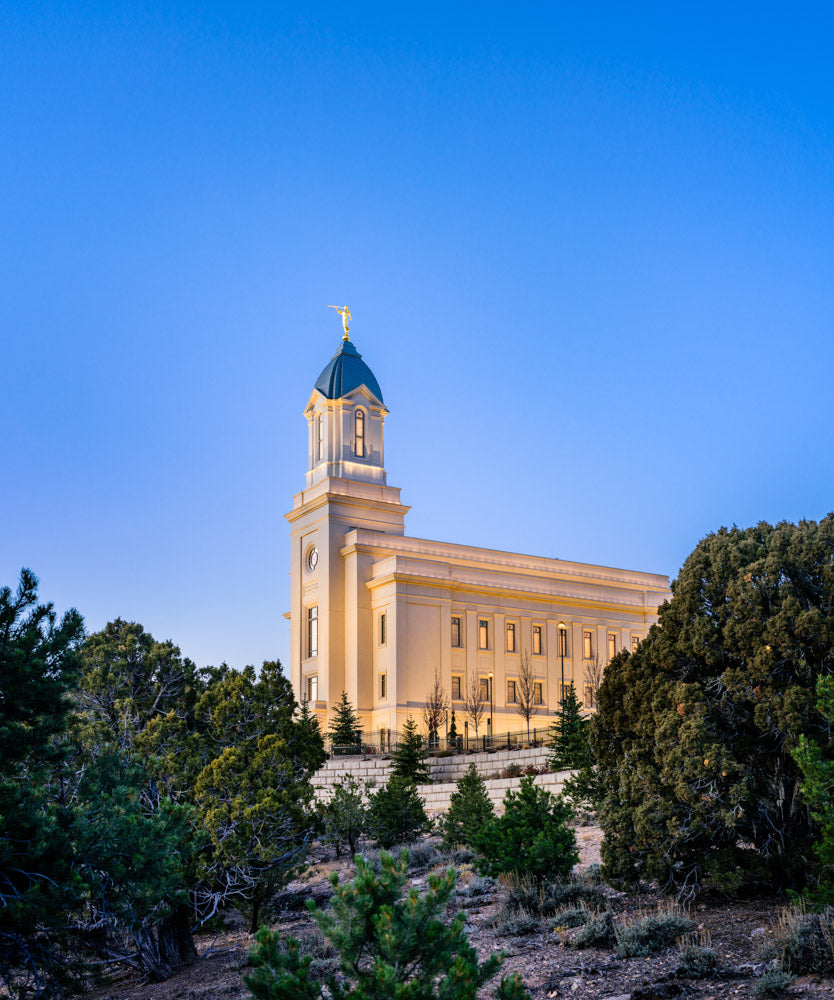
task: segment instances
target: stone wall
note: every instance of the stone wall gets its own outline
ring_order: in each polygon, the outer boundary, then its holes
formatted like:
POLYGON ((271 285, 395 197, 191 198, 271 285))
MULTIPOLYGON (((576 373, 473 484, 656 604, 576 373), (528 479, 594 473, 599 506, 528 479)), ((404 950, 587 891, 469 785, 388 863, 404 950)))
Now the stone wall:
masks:
MULTIPOLYGON (((497 812, 501 813, 503 800, 507 790, 519 788, 520 778, 501 777, 503 773, 511 764, 524 768, 530 766, 540 767, 545 766, 550 752, 546 747, 518 750, 465 754, 436 758, 426 758, 431 784, 417 786, 428 813, 434 815, 444 812, 448 809, 450 796, 455 791, 456 783, 464 775, 470 764, 474 763, 479 773, 484 779, 488 793, 497 812)), ((376 788, 385 784, 390 776, 393 762, 389 757, 378 756, 331 757, 313 778, 316 797, 326 802, 331 797, 333 784, 349 775, 376 788)), ((555 793, 559 792, 569 772, 539 774, 534 777, 535 784, 555 793)))

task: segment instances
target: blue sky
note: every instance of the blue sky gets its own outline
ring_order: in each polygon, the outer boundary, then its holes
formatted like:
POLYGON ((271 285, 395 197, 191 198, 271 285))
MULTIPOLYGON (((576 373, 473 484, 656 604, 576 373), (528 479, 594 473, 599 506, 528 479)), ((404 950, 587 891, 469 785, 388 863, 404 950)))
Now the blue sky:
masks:
POLYGON ((302 411, 317 375, 340 343, 339 320, 326 304, 349 303, 354 342, 378 377, 390 412, 385 431, 389 483, 402 488, 412 535, 674 574, 699 539, 721 525, 823 517, 834 505, 830 387, 834 358, 834 17, 828 4, 336 4, 12 3, 0 6, 0 417, 6 443, 0 485, 0 583, 14 584, 23 564, 39 574, 42 598, 81 610, 91 631, 117 616, 138 621, 200 663, 288 661, 288 528, 283 516, 304 480, 306 432, 302 411))

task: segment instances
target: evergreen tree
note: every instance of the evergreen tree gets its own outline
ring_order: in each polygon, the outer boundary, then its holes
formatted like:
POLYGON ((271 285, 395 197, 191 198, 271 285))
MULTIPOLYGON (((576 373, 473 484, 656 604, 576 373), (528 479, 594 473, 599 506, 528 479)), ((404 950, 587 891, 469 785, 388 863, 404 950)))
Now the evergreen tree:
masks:
POLYGON ((588 738, 588 725, 581 715, 582 703, 578 701, 573 683, 570 683, 567 695, 560 704, 556 719, 551 727, 549 735, 550 739, 549 744, 552 751, 549 761, 550 766, 555 770, 577 769, 588 765, 590 761, 590 750, 588 738))
POLYGON ((342 780, 334 783, 331 799, 321 807, 325 839, 335 847, 337 858, 341 853, 341 847, 346 841, 351 857, 355 853, 357 842, 368 826, 369 808, 367 785, 361 785, 354 777, 348 775, 342 780))
POLYGON ((450 807, 442 822, 443 845, 450 847, 460 844, 472 846, 481 830, 494 816, 494 810, 483 779, 478 773, 474 764, 470 764, 466 773, 457 784, 456 789, 450 796, 450 807))
MULTIPOLYGON (((813 847, 819 861, 819 869, 813 873, 812 886, 806 891, 815 904, 828 905, 834 904, 834 799, 831 794, 834 787, 834 740, 831 736, 826 740, 812 740, 802 735, 793 755, 802 772, 801 792, 819 826, 819 838, 813 847)), ((830 732, 834 732, 834 679, 830 677, 820 677, 817 682, 817 708, 830 727, 830 732)))
MULTIPOLYGON (((465 917, 461 913, 449 923, 444 918, 454 890, 457 874, 451 869, 445 876, 429 875, 428 887, 421 896, 415 888, 404 892, 409 866, 405 851, 397 863, 386 853, 381 854, 379 874, 359 856, 354 882, 341 886, 335 872, 331 877, 335 895, 329 910, 321 910, 310 902, 309 908, 324 937, 338 949, 341 976, 329 975, 325 984, 315 982, 308 972, 312 957, 301 955, 299 942, 291 938, 285 944, 280 933, 262 929, 251 957, 255 971, 245 977, 246 985, 258 1000, 418 1000, 475 1000, 483 986, 496 976, 503 958, 494 954, 481 965, 465 934, 465 917)), ((495 996, 502 1000, 530 1000, 521 980, 515 976, 502 979, 495 996)))
POLYGON ((392 776, 386 785, 371 797, 368 825, 369 831, 376 843, 383 847, 388 847, 412 841, 429 828, 430 823, 422 801, 413 782, 397 776, 392 776))
POLYGON ((343 691, 339 702, 333 706, 334 715, 329 728, 331 747, 334 753, 343 754, 357 753, 361 751, 362 732, 358 718, 349 700, 345 691, 343 691))
POLYGON ((727 891, 751 885, 801 889, 816 838, 815 822, 799 791, 802 776, 791 754, 802 735, 826 746, 829 723, 816 711, 816 678, 834 673, 834 514, 821 521, 724 529, 702 540, 686 561, 673 587, 673 598, 661 608, 659 622, 631 656, 621 653, 610 662, 600 689, 594 748, 605 792, 599 813, 605 836, 602 851, 605 877, 623 887, 650 878, 682 896, 689 896, 705 883, 727 891))
POLYGON ((566 824, 571 815, 569 807, 554 795, 535 785, 532 776, 522 777, 518 792, 508 791, 504 800, 504 813, 485 824, 474 838, 474 846, 480 856, 476 866, 481 872, 496 877, 506 873, 519 877, 531 877, 541 884, 544 880, 568 877, 578 857, 574 832, 566 824))
POLYGON ((451 715, 450 724, 448 732, 448 742, 450 747, 456 748, 457 746, 458 732, 456 726, 455 710, 451 709, 451 715))
POLYGON ((0 589, 0 981, 12 996, 59 990, 72 976, 66 949, 67 914, 76 908, 83 889, 74 867, 70 812, 62 788, 66 748, 60 738, 65 730, 69 705, 67 694, 78 672, 77 649, 83 635, 83 620, 75 610, 68 611, 59 622, 51 605, 37 604, 37 580, 30 570, 22 569, 16 594, 7 587, 0 589))
POLYGON ((295 734, 293 743, 294 749, 304 764, 307 771, 311 774, 323 766, 326 760, 326 753, 318 719, 310 710, 308 702, 304 700, 301 705, 296 718, 295 734))
POLYGON ((428 779, 428 773, 425 763, 426 752, 423 745, 423 740, 417 729, 417 724, 410 716, 404 724, 403 731, 398 740, 397 747, 393 755, 393 764, 392 775, 417 784, 427 783, 428 779))

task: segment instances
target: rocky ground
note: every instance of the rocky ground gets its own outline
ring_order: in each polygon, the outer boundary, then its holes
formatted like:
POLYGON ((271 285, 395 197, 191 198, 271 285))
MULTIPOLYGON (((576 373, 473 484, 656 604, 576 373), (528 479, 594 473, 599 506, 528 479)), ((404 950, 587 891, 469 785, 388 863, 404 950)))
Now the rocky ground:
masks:
MULTIPOLYGON (((724 1000, 756 996, 756 986, 766 966, 759 954, 783 905, 782 901, 761 899, 751 902, 701 901, 690 912, 698 927, 696 932, 702 939, 707 935, 718 960, 717 970, 706 978, 696 979, 676 974, 680 954, 675 946, 646 958, 621 958, 611 948, 575 950, 560 942, 566 933, 550 929, 544 919, 531 933, 508 936, 495 929, 493 921, 508 893, 500 884, 476 895, 465 892, 477 876, 463 865, 460 878, 461 894, 456 904, 466 912, 468 936, 482 958, 498 950, 506 954, 503 972, 520 972, 533 999, 572 998, 576 1000, 656 1000, 677 997, 699 1000, 724 1000)), ((199 938, 200 962, 179 976, 160 984, 145 983, 130 975, 114 976, 107 986, 88 994, 97 1000, 248 1000, 250 995, 242 982, 252 938, 241 929, 231 929, 219 935, 199 938)), ((310 924, 302 902, 309 895, 323 901, 329 893, 328 874, 335 869, 349 879, 350 867, 345 859, 337 862, 321 850, 314 858, 315 864, 276 901, 273 924, 297 936, 310 924)), ((654 910, 660 900, 654 895, 628 896, 603 888, 618 919, 654 910)), ((833 1000, 834 978, 799 977, 791 986, 789 996, 811 1000, 833 1000)), ((579 869, 584 870, 599 860, 600 830, 586 826, 577 831, 581 854, 579 869)), ((414 881, 418 886, 425 881, 428 871, 414 871, 414 881)))

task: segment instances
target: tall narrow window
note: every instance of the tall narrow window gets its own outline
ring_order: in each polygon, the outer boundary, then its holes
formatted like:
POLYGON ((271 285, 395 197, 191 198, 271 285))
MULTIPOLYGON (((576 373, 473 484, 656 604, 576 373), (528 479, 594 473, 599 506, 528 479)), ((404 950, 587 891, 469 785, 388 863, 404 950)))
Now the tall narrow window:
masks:
POLYGON ((584 707, 587 709, 592 709, 596 707, 596 690, 594 685, 590 683, 586 683, 584 686, 584 707))
POLYGON ((385 699, 387 695, 387 673, 381 673, 379 679, 379 695, 380 699, 385 699))
POLYGON ((451 621, 451 645, 454 647, 462 647, 461 634, 461 620, 460 616, 452 616, 451 621))
POLYGON ((616 654, 616 633, 608 633, 608 657, 610 661, 616 654))
POLYGON ((317 418, 317 433, 316 456, 317 461, 321 461, 323 457, 324 447, 324 424, 323 417, 320 413, 317 418))
POLYGON ((640 637, 637 635, 631 635, 631 649, 633 654, 638 649, 640 642, 640 637))
POLYGON ((516 693, 516 681, 512 680, 507 680, 507 704, 515 704, 517 700, 516 693))
POLYGON ((489 702, 490 696, 489 677, 480 677, 479 699, 484 702, 489 702))
POLYGON ((542 642, 542 627, 539 625, 533 625, 533 632, 532 651, 534 655, 541 655, 543 651, 542 642))
POLYGON ((307 619, 307 656, 312 657, 317 656, 318 650, 318 606, 312 606, 308 608, 307 619))
POLYGON ((534 682, 534 699, 533 697, 534 704, 539 705, 543 704, 543 686, 542 682, 534 682))
POLYGON ((307 679, 307 689, 306 693, 308 702, 314 702, 318 700, 318 679, 317 675, 310 675, 307 679))
POLYGON ((363 410, 357 409, 355 412, 355 455, 358 457, 365 457, 365 415, 363 410))
POLYGON ((479 649, 484 650, 489 649, 489 621, 481 618, 479 621, 479 649))
POLYGON ((454 700, 462 700, 462 678, 454 674, 451 678, 451 698, 454 700))
POLYGON ((592 630, 583 630, 583 657, 586 659, 591 659, 593 654, 592 635, 592 630))
POLYGON ((384 646, 387 642, 387 614, 384 612, 379 615, 379 644, 384 646))
POLYGON ((507 623, 506 628, 506 650, 509 652, 516 652, 516 625, 513 623, 507 623))

